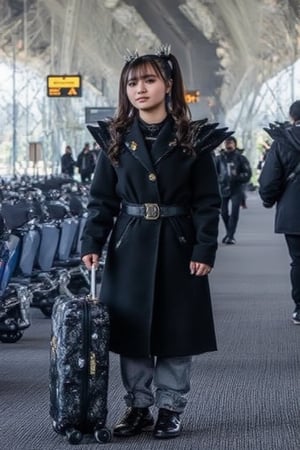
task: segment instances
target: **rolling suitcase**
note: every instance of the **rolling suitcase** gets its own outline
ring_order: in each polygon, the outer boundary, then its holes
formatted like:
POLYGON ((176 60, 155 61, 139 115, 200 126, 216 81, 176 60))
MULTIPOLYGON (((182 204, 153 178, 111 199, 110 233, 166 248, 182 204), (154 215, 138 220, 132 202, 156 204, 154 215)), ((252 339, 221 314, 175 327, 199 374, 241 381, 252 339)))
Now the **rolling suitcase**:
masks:
POLYGON ((60 230, 56 224, 49 223, 45 223, 42 225, 41 236, 41 240, 39 249, 37 257, 37 261, 39 268, 43 271, 50 271, 53 266, 53 264, 58 245, 59 244, 60 230))
POLYGON ((84 228, 87 220, 86 216, 81 216, 79 226, 77 239, 76 243, 76 247, 75 252, 76 254, 80 254, 81 252, 81 243, 82 245, 81 239, 83 231, 84 228))
POLYGON ((80 442, 84 434, 93 434, 98 442, 105 443, 111 441, 111 431, 106 427, 109 354, 109 317, 107 307, 95 298, 96 279, 94 268, 91 274, 91 294, 72 298, 65 296, 58 297, 54 305, 52 316, 52 324, 50 354, 50 414, 54 431, 66 435, 69 442, 75 444, 80 442))
POLYGON ((61 224, 61 230, 59 243, 58 250, 58 261, 67 261, 70 256, 72 248, 72 245, 75 239, 76 233, 78 229, 79 223, 78 219, 73 218, 69 218, 63 220, 61 224))
POLYGON ((40 233, 38 229, 30 229, 23 235, 22 242, 22 248, 19 263, 19 268, 21 272, 24 276, 31 276, 32 274, 35 261, 38 251, 41 239, 40 233))
POLYGON ((0 291, 0 295, 2 295, 7 287, 10 280, 13 275, 18 264, 19 259, 21 251, 21 239, 17 235, 11 234, 6 242, 8 251, 8 258, 4 266, 3 271, 1 278, 0 291))

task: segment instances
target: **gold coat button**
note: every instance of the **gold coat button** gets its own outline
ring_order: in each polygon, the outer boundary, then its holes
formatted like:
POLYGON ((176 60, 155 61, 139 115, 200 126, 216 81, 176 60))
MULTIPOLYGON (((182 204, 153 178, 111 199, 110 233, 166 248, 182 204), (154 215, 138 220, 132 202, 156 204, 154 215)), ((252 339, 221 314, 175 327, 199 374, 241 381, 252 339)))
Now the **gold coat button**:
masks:
POLYGON ((148 176, 149 180, 154 182, 155 180, 156 182, 156 175, 154 173, 150 173, 148 176))

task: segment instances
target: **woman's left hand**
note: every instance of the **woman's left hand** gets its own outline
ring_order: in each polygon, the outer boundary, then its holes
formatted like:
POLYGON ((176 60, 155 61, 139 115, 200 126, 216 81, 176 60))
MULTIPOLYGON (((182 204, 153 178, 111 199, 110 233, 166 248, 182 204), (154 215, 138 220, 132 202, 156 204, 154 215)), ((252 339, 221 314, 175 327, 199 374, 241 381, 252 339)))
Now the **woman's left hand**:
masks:
POLYGON ((203 263, 192 261, 190 263, 190 271, 191 275, 199 276, 203 276, 208 275, 211 271, 212 269, 213 268, 208 265, 203 263))

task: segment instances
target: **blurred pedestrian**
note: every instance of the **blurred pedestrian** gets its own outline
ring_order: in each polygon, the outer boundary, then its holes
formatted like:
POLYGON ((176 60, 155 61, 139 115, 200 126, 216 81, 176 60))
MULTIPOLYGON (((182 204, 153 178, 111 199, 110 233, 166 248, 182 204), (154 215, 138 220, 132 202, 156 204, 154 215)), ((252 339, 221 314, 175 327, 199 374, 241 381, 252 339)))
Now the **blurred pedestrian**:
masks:
POLYGON ((222 203, 221 212, 226 230, 226 234, 222 240, 222 242, 228 245, 236 244, 235 235, 238 223, 240 207, 243 201, 245 184, 249 182, 252 175, 252 171, 248 159, 237 149, 237 142, 234 136, 231 136, 225 140, 225 147, 216 158, 216 165, 219 178, 221 197, 222 195, 222 203))
POLYGON ((94 161, 95 167, 101 150, 100 146, 96 143, 98 142, 93 142, 93 147, 91 151, 93 155, 94 159, 94 161))
POLYGON ((62 174, 67 175, 71 177, 73 177, 74 173, 74 168, 76 164, 75 160, 73 158, 72 153, 72 149, 70 145, 65 146, 65 152, 61 157, 61 168, 62 174))
POLYGON ((87 183, 91 182, 91 178, 95 168, 95 162, 94 157, 90 149, 90 143, 86 142, 83 149, 79 154, 77 160, 77 165, 81 178, 81 182, 83 183, 87 183))
POLYGON ((259 193, 265 207, 269 208, 276 204, 275 228, 275 233, 280 233, 284 234, 291 260, 291 265, 290 276, 292 289, 291 293, 295 306, 292 318, 295 324, 300 324, 300 210, 299 206, 300 190, 300 99, 291 104, 289 111, 291 122, 289 126, 285 123, 281 125, 273 126, 266 130, 274 140, 269 151, 263 167, 259 180, 259 193))

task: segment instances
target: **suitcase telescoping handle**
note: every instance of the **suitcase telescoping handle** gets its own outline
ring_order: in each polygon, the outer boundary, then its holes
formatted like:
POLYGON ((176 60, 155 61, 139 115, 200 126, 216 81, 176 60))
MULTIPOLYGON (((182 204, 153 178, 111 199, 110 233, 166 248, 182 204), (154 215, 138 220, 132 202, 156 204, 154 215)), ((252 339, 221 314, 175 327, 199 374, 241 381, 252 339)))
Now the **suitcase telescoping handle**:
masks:
POLYGON ((96 266, 97 265, 93 264, 91 270, 91 281, 90 292, 90 296, 92 301, 96 301, 98 300, 96 297, 96 266))

